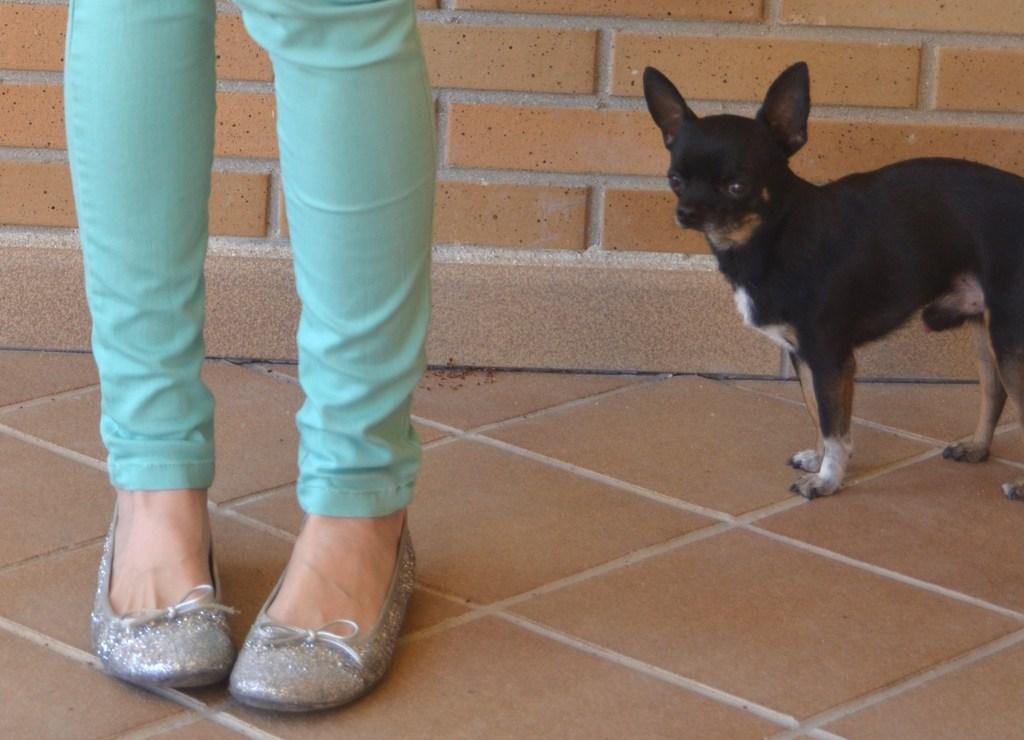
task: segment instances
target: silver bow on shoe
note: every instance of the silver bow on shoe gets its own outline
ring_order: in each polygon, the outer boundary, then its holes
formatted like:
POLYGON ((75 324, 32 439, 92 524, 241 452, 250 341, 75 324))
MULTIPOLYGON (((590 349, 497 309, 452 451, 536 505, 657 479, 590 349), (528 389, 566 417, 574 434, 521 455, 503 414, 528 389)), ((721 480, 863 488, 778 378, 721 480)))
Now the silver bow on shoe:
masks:
POLYGON ((221 681, 228 675, 235 657, 226 616, 235 610, 218 602, 219 580, 211 549, 211 573, 214 583, 199 585, 192 589, 176 604, 167 608, 136 611, 117 616, 111 608, 109 598, 114 536, 117 518, 116 512, 106 539, 99 570, 96 594, 91 620, 93 650, 100 659, 106 672, 125 681, 144 686, 187 687, 207 685, 221 681))
POLYGON ((297 712, 330 708, 350 703, 370 691, 384 676, 390 663, 414 584, 415 556, 407 529, 403 526, 395 567, 387 594, 377 621, 368 632, 363 633, 354 621, 346 619, 333 620, 314 631, 280 623, 265 614, 281 586, 283 575, 265 604, 251 629, 232 672, 230 683, 231 694, 239 701, 258 708, 297 712), (344 635, 331 630, 338 625, 348 627, 344 635))

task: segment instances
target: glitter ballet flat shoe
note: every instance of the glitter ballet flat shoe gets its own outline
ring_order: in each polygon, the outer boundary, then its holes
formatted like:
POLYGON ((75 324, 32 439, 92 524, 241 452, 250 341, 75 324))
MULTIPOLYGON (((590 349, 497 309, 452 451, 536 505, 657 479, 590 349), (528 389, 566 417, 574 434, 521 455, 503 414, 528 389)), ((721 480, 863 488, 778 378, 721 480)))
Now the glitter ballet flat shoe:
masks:
POLYGON ((219 580, 211 549, 210 561, 213 584, 201 584, 192 589, 176 604, 167 608, 136 611, 120 615, 114 613, 109 600, 114 538, 117 516, 116 511, 104 545, 91 623, 93 652, 99 657, 106 672, 115 677, 140 686, 191 687, 216 683, 226 678, 234 661, 235 653, 229 634, 227 615, 236 610, 219 603, 219 580))
POLYGON ((388 669, 414 584, 415 557, 407 527, 403 525, 395 566, 385 600, 375 624, 366 632, 350 619, 336 619, 317 630, 307 630, 280 623, 269 617, 266 612, 276 595, 285 576, 280 579, 251 628, 231 675, 230 692, 238 701, 257 708, 293 712, 320 710, 348 704, 366 694, 381 680, 388 669))

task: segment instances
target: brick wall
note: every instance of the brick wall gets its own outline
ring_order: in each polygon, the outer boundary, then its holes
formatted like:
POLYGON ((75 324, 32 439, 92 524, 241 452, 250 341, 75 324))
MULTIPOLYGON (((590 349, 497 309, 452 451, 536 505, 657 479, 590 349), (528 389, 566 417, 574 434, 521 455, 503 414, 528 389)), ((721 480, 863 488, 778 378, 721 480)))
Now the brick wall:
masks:
MULTIPOLYGON (((437 100, 440 165, 435 236, 439 265, 503 266, 502 281, 536 273, 536 268, 572 271, 582 292, 598 267, 606 281, 609 271, 707 271, 708 259, 702 239, 673 226, 671 201, 661 178, 667 159, 643 105, 640 75, 645 64, 659 67, 675 81, 698 114, 721 112, 752 114, 768 83, 788 64, 803 59, 811 65, 813 106, 809 145, 793 161, 798 172, 817 182, 902 158, 929 155, 963 156, 1024 173, 1024 3, 1017 0, 515 0, 418 0, 423 38, 437 100)), ((65 154, 60 90, 65 4, 50 0, 0 0, 0 247, 73 246, 74 217, 65 154)), ((223 2, 217 29, 219 94, 211 221, 212 253, 267 255, 288 245, 273 127, 271 69, 262 52, 248 39, 232 6, 223 2)), ((512 350, 506 361, 492 352, 491 364, 573 364, 570 358, 517 360, 512 350)), ((458 291, 457 277, 445 289, 458 291)))

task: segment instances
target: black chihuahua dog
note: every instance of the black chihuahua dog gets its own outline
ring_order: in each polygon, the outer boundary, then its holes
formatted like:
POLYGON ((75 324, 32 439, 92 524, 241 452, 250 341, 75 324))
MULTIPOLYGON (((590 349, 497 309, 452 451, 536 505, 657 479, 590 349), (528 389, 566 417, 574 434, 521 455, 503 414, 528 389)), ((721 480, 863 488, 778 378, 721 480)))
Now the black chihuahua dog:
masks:
MULTIPOLYGON (((980 419, 972 441, 946 447, 944 458, 975 463, 987 459, 995 427, 1009 393, 1024 416, 1024 179, 1001 170, 961 160, 933 158, 903 161, 871 172, 850 175, 819 188, 792 173, 787 161, 806 143, 810 102, 808 65, 798 62, 784 71, 771 86, 755 119, 723 114, 698 119, 668 78, 651 67, 644 71, 644 90, 648 108, 671 154, 668 182, 678 197, 677 220, 681 226, 702 231, 734 293, 743 320, 788 351, 798 373, 806 405, 819 430, 818 448, 799 452, 788 463, 807 473, 791 489, 808 498, 832 494, 840 488, 852 449, 850 433, 856 347, 889 334, 920 308, 927 328, 940 331, 969 323, 976 329, 982 398, 980 419)), ((1002 487, 1010 499, 1024 496, 1023 478, 1002 487)))

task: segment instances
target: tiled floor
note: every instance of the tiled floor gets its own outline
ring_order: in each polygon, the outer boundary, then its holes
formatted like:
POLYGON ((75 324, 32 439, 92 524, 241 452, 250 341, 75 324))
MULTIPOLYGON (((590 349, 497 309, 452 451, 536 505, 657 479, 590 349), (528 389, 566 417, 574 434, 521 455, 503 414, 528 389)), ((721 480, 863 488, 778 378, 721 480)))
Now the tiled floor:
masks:
MULTIPOLYGON (((1024 455, 1014 415, 1006 416, 991 462, 973 467, 941 460, 942 445, 973 430, 978 388, 967 385, 861 385, 857 400, 856 455, 846 491, 810 504, 787 493, 796 473, 782 464, 789 454, 813 443, 812 431, 792 383, 708 379, 445 371, 429 374, 417 394, 413 411, 426 448, 419 489, 410 517, 420 563, 418 588, 394 668, 378 691, 349 709, 310 716, 284 718, 234 705, 223 688, 146 693, 100 675, 88 650, 87 619, 95 569, 112 502, 96 431, 99 396, 91 357, 73 354, 0 352, 0 714, 5 738, 701 738, 818 737, 877 738, 1024 738, 1024 504, 1004 500, 998 484, 1023 475, 1024 455)), ((292 367, 208 363, 204 374, 217 398, 218 481, 212 491, 214 529, 227 600, 241 610, 234 623, 239 641, 285 562, 300 519, 293 497, 295 436, 291 417, 301 400, 292 367)))

